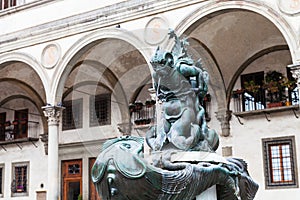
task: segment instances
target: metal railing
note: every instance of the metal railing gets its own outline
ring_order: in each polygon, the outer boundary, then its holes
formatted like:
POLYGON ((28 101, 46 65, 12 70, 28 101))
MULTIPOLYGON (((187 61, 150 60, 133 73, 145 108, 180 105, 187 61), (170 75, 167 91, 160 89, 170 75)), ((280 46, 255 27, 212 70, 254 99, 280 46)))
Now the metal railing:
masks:
POLYGON ((231 100, 232 99, 231 103, 233 103, 233 111, 236 112, 244 112, 248 111, 261 110, 269 108, 286 106, 297 105, 299 104, 299 94, 297 88, 294 89, 283 94, 281 93, 269 93, 265 90, 261 90, 255 93, 247 91, 248 90, 242 89, 233 91, 231 100))
POLYGON ((13 124, 7 122, 4 124, 0 124, 0 141, 12 141, 23 138, 38 138, 38 130, 39 122, 29 121, 24 122, 24 124, 20 126, 19 125, 18 123, 23 123, 21 122, 16 122, 16 120, 14 120, 13 124))
POLYGON ((129 107, 131 118, 135 125, 146 125, 154 122, 155 114, 155 101, 153 100, 147 100, 144 105, 142 102, 138 101, 132 104, 131 103, 129 107))

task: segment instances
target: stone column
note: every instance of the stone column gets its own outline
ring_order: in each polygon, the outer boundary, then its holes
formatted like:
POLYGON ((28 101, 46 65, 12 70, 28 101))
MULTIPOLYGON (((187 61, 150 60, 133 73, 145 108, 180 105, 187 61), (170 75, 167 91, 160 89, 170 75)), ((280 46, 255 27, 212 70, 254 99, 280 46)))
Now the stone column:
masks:
MULTIPOLYGON (((288 65, 288 68, 290 68, 292 75, 296 80, 297 84, 298 94, 298 98, 300 95, 300 63, 295 63, 297 64, 288 65)), ((300 107, 300 104, 299 105, 300 107)))
POLYGON ((56 200, 60 199, 59 190, 60 186, 59 185, 59 174, 58 145, 58 141, 59 125, 61 113, 63 107, 61 107, 48 105, 43 107, 42 107, 44 114, 48 119, 48 181, 47 200, 56 200))
POLYGON ((229 121, 231 120, 232 113, 233 112, 226 109, 222 109, 224 110, 219 110, 217 113, 217 118, 221 123, 221 127, 222 131, 221 135, 225 137, 229 136, 230 134, 230 125, 229 121))

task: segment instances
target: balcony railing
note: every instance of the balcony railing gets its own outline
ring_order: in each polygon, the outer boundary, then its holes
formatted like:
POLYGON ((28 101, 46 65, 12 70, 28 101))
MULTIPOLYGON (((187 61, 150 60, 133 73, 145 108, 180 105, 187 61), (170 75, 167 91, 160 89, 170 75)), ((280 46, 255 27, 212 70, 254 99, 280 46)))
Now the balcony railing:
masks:
POLYGON ((247 91, 248 90, 242 89, 233 91, 232 95, 233 111, 237 113, 238 112, 245 112, 250 111, 261 110, 269 108, 288 106, 294 105, 298 105, 299 103, 299 96, 297 88, 294 89, 283 94, 281 93, 269 93, 265 90, 261 90, 255 93, 247 91))
POLYGON ((38 130, 39 124, 38 122, 30 121, 14 120, 11 124, 10 121, 5 122, 4 124, 0 124, 0 144, 6 144, 22 141, 33 139, 38 139, 38 130))
POLYGON ((155 103, 157 103, 153 100, 148 100, 144 103, 138 101, 132 104, 130 104, 129 108, 132 120, 133 121, 135 125, 139 126, 140 125, 146 125, 154 122, 155 114, 155 103))

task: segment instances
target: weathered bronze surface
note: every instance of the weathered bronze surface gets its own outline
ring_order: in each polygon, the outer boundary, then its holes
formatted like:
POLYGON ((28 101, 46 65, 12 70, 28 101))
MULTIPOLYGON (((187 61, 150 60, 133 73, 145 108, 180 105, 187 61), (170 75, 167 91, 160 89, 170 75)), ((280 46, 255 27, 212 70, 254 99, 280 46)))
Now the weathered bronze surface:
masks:
POLYGON ((153 76, 157 97, 162 106, 162 119, 146 133, 146 141, 152 151, 150 162, 143 158, 143 150, 144 138, 126 136, 110 140, 106 142, 92 169, 92 179, 102 199, 137 200, 192 200, 211 186, 216 185, 217 200, 253 200, 259 187, 248 174, 246 162, 241 159, 225 159, 214 154, 219 144, 219 139, 217 133, 207 127, 204 114, 203 100, 208 90, 208 74, 202 65, 201 60, 194 62, 187 52, 187 42, 178 38, 173 31, 170 31, 170 39, 175 38, 175 44, 172 52, 165 52, 158 48, 151 61, 154 72, 153 76), (205 158, 200 157, 204 152, 205 158))

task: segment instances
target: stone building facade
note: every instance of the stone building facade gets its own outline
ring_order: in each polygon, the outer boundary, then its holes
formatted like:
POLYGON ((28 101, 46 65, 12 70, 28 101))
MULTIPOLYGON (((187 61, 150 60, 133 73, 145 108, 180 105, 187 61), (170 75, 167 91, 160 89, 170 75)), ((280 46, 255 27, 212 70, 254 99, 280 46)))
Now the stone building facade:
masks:
POLYGON ((179 36, 188 38, 190 45, 190 52, 194 59, 202 58, 203 64, 210 75, 209 92, 206 102, 208 125, 219 133, 221 142, 218 153, 231 157, 240 157, 247 161, 250 174, 261 185, 256 199, 282 199, 288 197, 292 199, 300 195, 298 170, 299 150, 299 99, 298 91, 300 80, 298 67, 300 62, 300 0, 243 0, 239 1, 223 0, 154 0, 146 1, 130 0, 90 1, 54 0, 1 0, 0 11, 0 167, 0 199, 77 199, 79 195, 84 199, 97 199, 95 192, 90 180, 90 169, 105 140, 127 134, 143 136, 151 124, 155 124, 160 113, 155 114, 153 99, 150 59, 157 46, 171 51, 173 42, 167 39, 168 28, 174 29, 179 36), (272 82, 265 80, 268 75, 279 78, 272 82), (280 81, 280 86, 274 84, 280 81))

